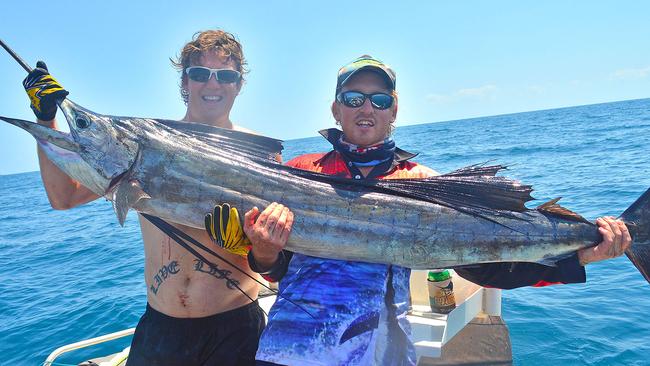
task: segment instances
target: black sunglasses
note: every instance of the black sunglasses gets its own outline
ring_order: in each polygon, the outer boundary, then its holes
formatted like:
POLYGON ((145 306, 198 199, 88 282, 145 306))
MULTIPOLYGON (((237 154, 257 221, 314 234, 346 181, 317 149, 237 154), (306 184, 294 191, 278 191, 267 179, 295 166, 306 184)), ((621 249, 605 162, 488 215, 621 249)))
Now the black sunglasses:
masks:
POLYGON ((241 78, 241 73, 235 70, 229 69, 213 69, 201 66, 194 66, 184 69, 189 78, 194 81, 204 83, 209 81, 214 73, 216 80, 220 83, 233 83, 238 82, 241 78))
POLYGON ((346 91, 340 93, 336 96, 336 100, 346 106, 352 108, 358 108, 362 106, 367 98, 369 99, 374 109, 383 110, 390 108, 393 104, 394 96, 384 93, 365 94, 357 91, 346 91))

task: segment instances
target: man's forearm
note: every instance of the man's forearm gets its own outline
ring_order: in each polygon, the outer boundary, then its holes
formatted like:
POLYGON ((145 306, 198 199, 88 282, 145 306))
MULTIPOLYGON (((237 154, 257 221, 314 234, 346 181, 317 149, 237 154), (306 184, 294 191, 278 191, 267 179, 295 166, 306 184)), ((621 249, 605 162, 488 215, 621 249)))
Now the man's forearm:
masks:
POLYGON ((472 265, 455 269, 456 273, 467 280, 485 287, 490 287, 504 289, 510 289, 527 286, 540 287, 556 284, 583 283, 587 280, 584 268, 579 264, 577 255, 574 255, 558 261, 554 267, 546 266, 538 263, 518 262, 508 262, 488 263, 472 265))
MULTIPOLYGON (((50 161, 40 145, 37 150, 41 175, 48 198, 52 207, 59 210, 68 209, 91 201, 99 197, 87 188, 71 178, 50 161)), ((56 128, 56 121, 40 121, 39 119, 38 123, 52 128, 56 128)))

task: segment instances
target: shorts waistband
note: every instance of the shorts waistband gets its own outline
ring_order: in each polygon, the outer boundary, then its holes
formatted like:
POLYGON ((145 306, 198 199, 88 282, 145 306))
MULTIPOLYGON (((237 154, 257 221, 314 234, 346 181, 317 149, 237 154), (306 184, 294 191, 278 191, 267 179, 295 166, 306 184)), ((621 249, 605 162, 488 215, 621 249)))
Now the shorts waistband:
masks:
POLYGON ((169 321, 181 321, 185 323, 190 322, 222 321, 237 319, 237 318, 246 319, 250 318, 250 314, 262 311, 257 300, 255 301, 240 307, 205 317, 193 317, 185 318, 173 317, 156 310, 147 302, 145 314, 152 318, 169 321))

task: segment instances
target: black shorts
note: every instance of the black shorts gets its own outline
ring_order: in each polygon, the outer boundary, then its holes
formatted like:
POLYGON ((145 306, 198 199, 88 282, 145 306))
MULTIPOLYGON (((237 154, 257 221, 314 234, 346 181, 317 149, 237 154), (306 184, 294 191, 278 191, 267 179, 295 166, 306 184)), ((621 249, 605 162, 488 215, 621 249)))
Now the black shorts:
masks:
POLYGON ((256 301, 242 307, 207 317, 199 318, 177 318, 166 315, 155 310, 148 305, 136 328, 126 366, 195 366, 222 365, 227 366, 254 365, 259 339, 265 324, 264 313, 256 301))

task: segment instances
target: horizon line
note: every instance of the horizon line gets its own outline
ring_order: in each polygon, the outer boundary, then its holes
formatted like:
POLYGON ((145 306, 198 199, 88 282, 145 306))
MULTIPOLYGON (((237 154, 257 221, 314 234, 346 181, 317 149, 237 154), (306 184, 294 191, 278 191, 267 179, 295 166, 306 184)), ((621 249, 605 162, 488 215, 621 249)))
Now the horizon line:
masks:
MULTIPOLYGON (((414 123, 405 125, 401 125, 395 129, 406 127, 450 122, 461 122, 471 120, 507 116, 529 113, 541 112, 545 111, 584 107, 600 105, 616 103, 637 101, 646 100, 650 100, 650 96, 649 97, 641 98, 621 100, 594 103, 559 107, 534 110, 511 112, 499 114, 464 118, 458 119, 429 122, 414 123)), ((41 171, 40 170, 16 172, 14 173, 0 174, 0 177, 38 172, 41 171)), ((286 140, 282 140, 282 142, 291 141, 295 141, 314 138, 319 136, 316 134, 311 136, 295 138, 286 140)))

